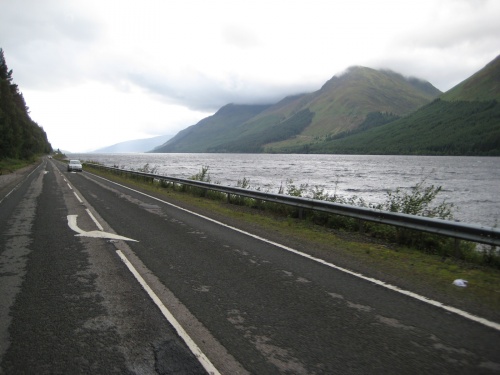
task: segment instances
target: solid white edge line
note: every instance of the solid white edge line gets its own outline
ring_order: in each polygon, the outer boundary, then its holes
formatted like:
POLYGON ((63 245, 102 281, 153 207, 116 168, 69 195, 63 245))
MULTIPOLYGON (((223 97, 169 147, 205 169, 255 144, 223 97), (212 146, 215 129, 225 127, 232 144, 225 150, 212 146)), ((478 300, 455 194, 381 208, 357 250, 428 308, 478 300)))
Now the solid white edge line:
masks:
POLYGON ((186 212, 233 230, 270 244, 309 259, 320 263, 332 268, 362 279, 423 302, 456 314, 462 317, 476 322, 499 331, 500 331, 500 324, 472 314, 460 309, 450 306, 415 293, 384 282, 380 280, 365 276, 364 275, 336 265, 286 246, 231 226, 197 213, 178 206, 142 192, 104 178, 100 176, 94 175, 95 176, 127 189, 143 195, 186 212))
POLYGON ((174 328, 201 364, 209 374, 217 375, 219 372, 206 356, 191 338, 175 318, 145 281, 121 250, 115 251, 154 302, 158 306, 162 313, 168 321, 174 328))
POLYGON ((88 208, 86 210, 88 214, 94 222, 100 231, 103 231, 104 229, 98 221, 90 211, 88 208))

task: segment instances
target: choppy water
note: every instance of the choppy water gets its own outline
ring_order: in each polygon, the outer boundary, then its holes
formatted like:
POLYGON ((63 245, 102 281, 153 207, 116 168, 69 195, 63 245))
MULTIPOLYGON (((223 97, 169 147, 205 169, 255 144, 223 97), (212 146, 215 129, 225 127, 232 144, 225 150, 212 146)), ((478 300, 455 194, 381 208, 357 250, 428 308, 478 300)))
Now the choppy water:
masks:
POLYGON ((202 166, 208 166, 212 182, 232 186, 237 186, 238 181, 245 178, 250 181, 250 188, 277 193, 281 185, 285 186, 290 179, 296 187, 306 183, 310 189, 320 188, 331 194, 335 192, 347 198, 357 195, 369 203, 385 202, 387 190, 393 191, 398 188, 408 189, 425 180, 425 185, 441 186, 442 190, 437 198, 438 203, 444 200, 455 205, 453 210, 455 219, 465 222, 495 227, 500 225, 500 158, 490 157, 452 157, 404 156, 329 155, 261 154, 75 154, 70 157, 96 161, 105 165, 129 169, 143 168, 145 164, 157 168, 157 174, 182 178, 188 178, 201 171, 202 166))

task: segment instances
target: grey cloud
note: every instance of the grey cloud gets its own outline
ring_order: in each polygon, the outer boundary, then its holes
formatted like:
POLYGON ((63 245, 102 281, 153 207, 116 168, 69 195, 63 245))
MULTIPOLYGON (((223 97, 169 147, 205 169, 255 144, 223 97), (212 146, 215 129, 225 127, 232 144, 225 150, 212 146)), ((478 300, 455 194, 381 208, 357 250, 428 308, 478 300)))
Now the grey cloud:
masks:
MULTIPOLYGON (((23 89, 40 88, 54 90, 86 80, 96 80, 105 84, 111 84, 120 90, 127 90, 128 85, 135 85, 166 102, 177 104, 199 111, 213 111, 228 103, 273 103, 288 95, 318 90, 324 82, 340 72, 333 68, 322 82, 299 82, 290 76, 289 84, 266 82, 244 78, 236 74, 220 79, 195 70, 185 71, 182 75, 169 72, 167 61, 160 61, 162 54, 150 50, 150 59, 142 58, 139 50, 127 56, 128 51, 113 50, 113 45, 105 46, 100 39, 105 33, 98 14, 91 13, 80 1, 74 2, 55 0, 3 0, 0 15, 0 47, 4 49, 9 66, 14 69, 14 79, 23 89)), ((461 24, 450 28, 437 24, 427 29, 420 29, 412 35, 405 34, 394 41, 390 53, 381 52, 377 60, 349 61, 349 65, 361 65, 374 68, 386 68, 408 76, 415 76, 430 82, 441 90, 448 89, 481 68, 495 57, 491 52, 497 49, 500 32, 500 23, 493 19, 500 10, 500 2, 481 0, 473 2, 466 0, 460 2, 472 15, 462 18, 461 24), (467 45, 467 56, 457 59, 464 44, 467 45)), ((260 39, 250 25, 232 23, 222 28, 219 35, 231 48, 247 49, 252 54, 253 48, 268 41, 260 39)), ((172 50, 169 58, 173 60, 183 52, 172 50)), ((136 49, 142 47, 131 43, 136 49)), ((451 5, 445 1, 444 6, 451 5)))
POLYGON ((479 53, 475 56, 464 56, 460 59, 445 58, 438 52, 427 54, 426 57, 418 60, 414 58, 413 54, 392 57, 375 61, 370 64, 370 67, 378 69, 389 69, 407 76, 412 76, 429 82, 441 91, 445 92, 469 77, 481 69, 488 63, 494 59, 497 55, 493 53, 485 54, 479 53))
POLYGON ((478 22, 473 19, 460 27, 451 28, 447 29, 443 28, 438 32, 434 30, 423 31, 417 35, 405 37, 405 43, 409 44, 415 47, 442 49, 450 49, 464 44, 471 45, 486 44, 490 47, 498 45, 498 39, 500 35, 500 23, 490 23, 478 22))
POLYGON ((20 0, 3 2, 0 14, 0 46, 4 49, 9 66, 14 66, 14 79, 26 88, 53 86, 55 84, 64 85, 80 76, 79 71, 79 63, 87 50, 98 37, 101 31, 100 25, 88 15, 75 8, 70 7, 69 2, 51 1, 20 0))
POLYGON ((234 76, 223 82, 218 81, 201 73, 192 76, 180 82, 167 76, 155 76, 137 73, 128 74, 127 79, 132 83, 159 97, 167 102, 184 106, 197 111, 214 111, 229 103, 244 104, 262 104, 275 103, 286 96, 300 93, 309 92, 319 89, 319 85, 311 84, 304 84, 276 85, 243 81, 240 77, 234 76))
POLYGON ((426 28, 422 28, 411 33, 403 36, 398 40, 398 44, 403 45, 409 45, 415 48, 420 48, 444 50, 449 50, 464 45, 469 47, 479 45, 488 45, 488 48, 498 46, 498 40, 500 36, 500 22, 498 22, 498 17, 500 13, 500 2, 492 0, 455 0, 457 1, 441 4, 442 9, 437 3, 437 15, 434 24, 429 24, 426 28))
POLYGON ((246 30, 239 26, 235 25, 230 25, 225 28, 222 32, 222 36, 227 43, 233 46, 244 49, 252 48, 258 46, 261 42, 255 34, 248 30, 246 30))

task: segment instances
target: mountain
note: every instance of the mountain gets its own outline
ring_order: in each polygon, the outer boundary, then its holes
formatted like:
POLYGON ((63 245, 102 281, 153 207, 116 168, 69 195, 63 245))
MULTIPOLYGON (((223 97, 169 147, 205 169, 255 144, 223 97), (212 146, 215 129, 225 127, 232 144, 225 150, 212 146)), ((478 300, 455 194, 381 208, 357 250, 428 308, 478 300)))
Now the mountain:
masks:
POLYGON ((215 114, 184 130, 154 152, 299 152, 305 150, 315 143, 322 142, 337 134, 356 129, 366 123, 367 117, 380 113, 378 121, 387 122, 397 116, 408 114, 437 97, 441 92, 429 83, 415 78, 407 78, 395 72, 384 70, 376 70, 364 67, 352 67, 342 74, 331 78, 319 91, 287 97, 275 104, 266 106, 253 106, 231 105, 223 107, 215 114))
POLYGON ((376 70, 364 67, 352 67, 343 74, 335 76, 324 84, 320 90, 300 99, 294 112, 301 110, 308 109, 313 115, 311 122, 304 130, 295 136, 279 142, 263 144, 262 150, 268 152, 296 152, 300 150, 307 150, 310 144, 320 142, 338 133, 355 129, 362 125, 370 114, 377 113, 400 116, 405 115, 436 98, 441 92, 429 83, 415 78, 406 78, 399 74, 388 70, 376 70))
POLYGON ((173 137, 173 135, 163 135, 159 136, 145 139, 132 140, 119 143, 92 151, 95 153, 132 153, 136 152, 138 153, 147 152, 161 145, 173 137))
POLYGON ((181 131, 174 137, 159 147, 158 147, 151 152, 163 152, 167 153, 178 152, 206 152, 209 147, 225 142, 233 136, 237 136, 238 132, 233 131, 235 127, 253 117, 269 107, 268 105, 243 105, 229 104, 219 109, 214 115, 203 119, 195 125, 193 125, 181 131))
POLYGON ((182 131, 155 152, 242 152, 386 154, 453 155, 485 155, 500 156, 500 55, 482 69, 447 92, 443 94, 428 82, 414 78, 406 78, 395 72, 359 67, 353 67, 329 80, 318 91, 287 97, 275 104, 260 107, 253 113, 248 109, 253 106, 229 105, 221 108, 217 113, 182 131))
POLYGON ((448 101, 455 101, 459 100, 464 101, 482 101, 495 100, 500 101, 500 55, 499 55, 482 69, 447 92, 441 95, 441 99, 448 101))
POLYGON ((311 145, 310 152, 316 153, 383 154, 467 155, 481 155, 500 156, 500 55, 479 71, 442 95, 437 99, 406 116, 386 124, 358 132, 345 132, 321 144, 311 145))

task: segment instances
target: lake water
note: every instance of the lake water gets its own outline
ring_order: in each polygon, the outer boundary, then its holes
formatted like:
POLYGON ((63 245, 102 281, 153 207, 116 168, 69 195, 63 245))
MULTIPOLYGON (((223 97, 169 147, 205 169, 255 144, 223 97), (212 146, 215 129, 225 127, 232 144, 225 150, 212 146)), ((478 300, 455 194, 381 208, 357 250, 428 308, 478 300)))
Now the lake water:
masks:
POLYGON ((182 178, 188 178, 201 171, 202 166, 208 166, 211 182, 231 186, 237 186, 239 180, 248 179, 251 188, 277 193, 281 185, 286 186, 291 179, 297 187, 303 184, 308 184, 308 191, 317 187, 331 194, 335 193, 346 198, 354 196, 361 197, 368 203, 379 203, 386 200, 387 191, 393 191, 398 188, 408 189, 425 180, 425 185, 441 186, 442 190, 438 196, 436 202, 446 201, 454 204, 453 214, 456 220, 493 227, 500 226, 500 158, 490 157, 380 156, 366 155, 306 155, 284 154, 131 154, 74 154, 70 157, 87 161, 92 160, 108 166, 116 166, 126 169, 137 169, 148 165, 157 169, 156 174, 182 178))

